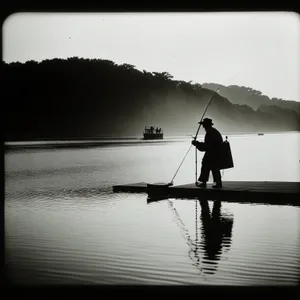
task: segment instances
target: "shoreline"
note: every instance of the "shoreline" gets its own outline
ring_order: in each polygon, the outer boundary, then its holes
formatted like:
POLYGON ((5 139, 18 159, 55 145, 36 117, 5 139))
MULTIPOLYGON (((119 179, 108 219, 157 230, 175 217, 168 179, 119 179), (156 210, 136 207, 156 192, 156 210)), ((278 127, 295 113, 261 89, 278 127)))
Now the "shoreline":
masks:
MULTIPOLYGON (((65 148, 83 148, 103 146, 124 145, 143 145, 156 144, 177 142, 184 141, 192 140, 192 136, 186 136, 170 136, 160 140, 145 140, 141 137, 134 137, 108 138, 86 139, 70 139, 44 140, 14 141, 4 141, 4 150, 38 149, 65 148)), ((226 133, 222 134, 223 137, 228 136, 228 138, 240 137, 249 136, 259 136, 259 133, 235 133, 233 134, 226 133)), ((288 134, 299 134, 299 131, 292 131, 288 132, 279 132, 263 133, 263 136, 269 135, 288 134)), ((197 136, 201 139, 204 138, 204 134, 200 134, 197 136)))
MULTIPOLYGON (((79 141, 71 141, 67 140, 63 141, 39 141, 17 142, 4 142, 4 148, 6 151, 11 150, 34 149, 42 149, 71 148, 87 148, 96 147, 103 146, 101 147, 119 145, 125 146, 136 145, 141 145, 139 146, 145 145, 163 143, 169 143, 181 141, 180 139, 153 140, 135 139, 137 140, 111 140, 79 141)), ((185 139, 181 140, 184 141, 185 139)))

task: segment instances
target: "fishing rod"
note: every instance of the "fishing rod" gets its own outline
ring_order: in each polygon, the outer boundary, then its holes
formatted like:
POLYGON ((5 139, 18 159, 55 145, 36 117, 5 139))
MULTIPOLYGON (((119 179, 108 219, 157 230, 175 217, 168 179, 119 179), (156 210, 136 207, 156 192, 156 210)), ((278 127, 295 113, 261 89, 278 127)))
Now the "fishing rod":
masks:
MULTIPOLYGON (((201 126, 202 125, 201 123, 210 104, 212 100, 214 95, 217 93, 221 86, 221 83, 218 87, 218 88, 212 95, 206 107, 199 123, 199 125, 197 129, 195 137, 192 139, 196 140, 201 126)), ((187 151, 178 168, 175 173, 175 174, 172 179, 168 185, 173 185, 174 178, 175 178, 181 166, 190 150, 192 146, 192 144, 191 144, 187 151)), ((197 182, 197 148, 195 148, 195 153, 196 157, 195 161, 196 167, 196 181, 194 182, 197 182)))

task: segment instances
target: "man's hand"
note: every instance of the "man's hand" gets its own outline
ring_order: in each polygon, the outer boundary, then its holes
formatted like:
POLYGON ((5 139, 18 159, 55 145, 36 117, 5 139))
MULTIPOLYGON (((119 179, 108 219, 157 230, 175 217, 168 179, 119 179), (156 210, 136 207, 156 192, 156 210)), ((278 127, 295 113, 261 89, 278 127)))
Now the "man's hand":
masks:
POLYGON ((192 142, 192 145, 196 146, 197 142, 196 140, 192 140, 191 144, 192 142))

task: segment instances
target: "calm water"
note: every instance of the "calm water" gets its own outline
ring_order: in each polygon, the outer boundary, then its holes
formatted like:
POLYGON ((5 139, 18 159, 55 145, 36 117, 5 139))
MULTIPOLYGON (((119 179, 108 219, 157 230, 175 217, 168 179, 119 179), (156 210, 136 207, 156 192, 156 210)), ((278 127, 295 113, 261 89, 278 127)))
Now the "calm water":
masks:
MULTIPOLYGON (((202 202, 172 199, 147 203, 147 194, 114 194, 111 190, 112 185, 139 182, 169 182, 173 176, 190 144, 188 139, 169 142, 105 146, 85 149, 49 149, 18 151, 10 151, 5 154, 5 251, 8 274, 14 283, 27 284, 158 284, 295 285, 299 280, 300 262, 299 223, 300 207, 232 203, 202 202)), ((236 167, 223 173, 223 180, 300 181, 300 134, 292 134, 235 136, 229 137, 236 167)), ((175 184, 194 182, 195 176, 194 162, 195 153, 193 147, 175 179, 175 184)), ((199 163, 203 154, 198 154, 199 163)))

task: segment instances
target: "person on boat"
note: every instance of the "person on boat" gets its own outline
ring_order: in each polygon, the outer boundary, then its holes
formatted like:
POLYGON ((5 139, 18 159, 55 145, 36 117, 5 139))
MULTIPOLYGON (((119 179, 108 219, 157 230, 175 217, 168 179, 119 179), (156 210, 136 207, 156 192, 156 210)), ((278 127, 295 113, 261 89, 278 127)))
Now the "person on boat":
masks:
POLYGON ((221 174, 220 169, 222 145, 223 140, 222 136, 218 130, 212 126, 214 125, 212 119, 206 118, 198 124, 202 125, 206 132, 204 142, 200 142, 195 140, 192 141, 192 145, 196 146, 197 149, 202 152, 205 152, 202 162, 201 172, 198 181, 196 185, 203 188, 207 188, 206 187, 209 177, 210 170, 212 172, 213 178, 214 183, 213 188, 221 188, 222 186, 221 174))

